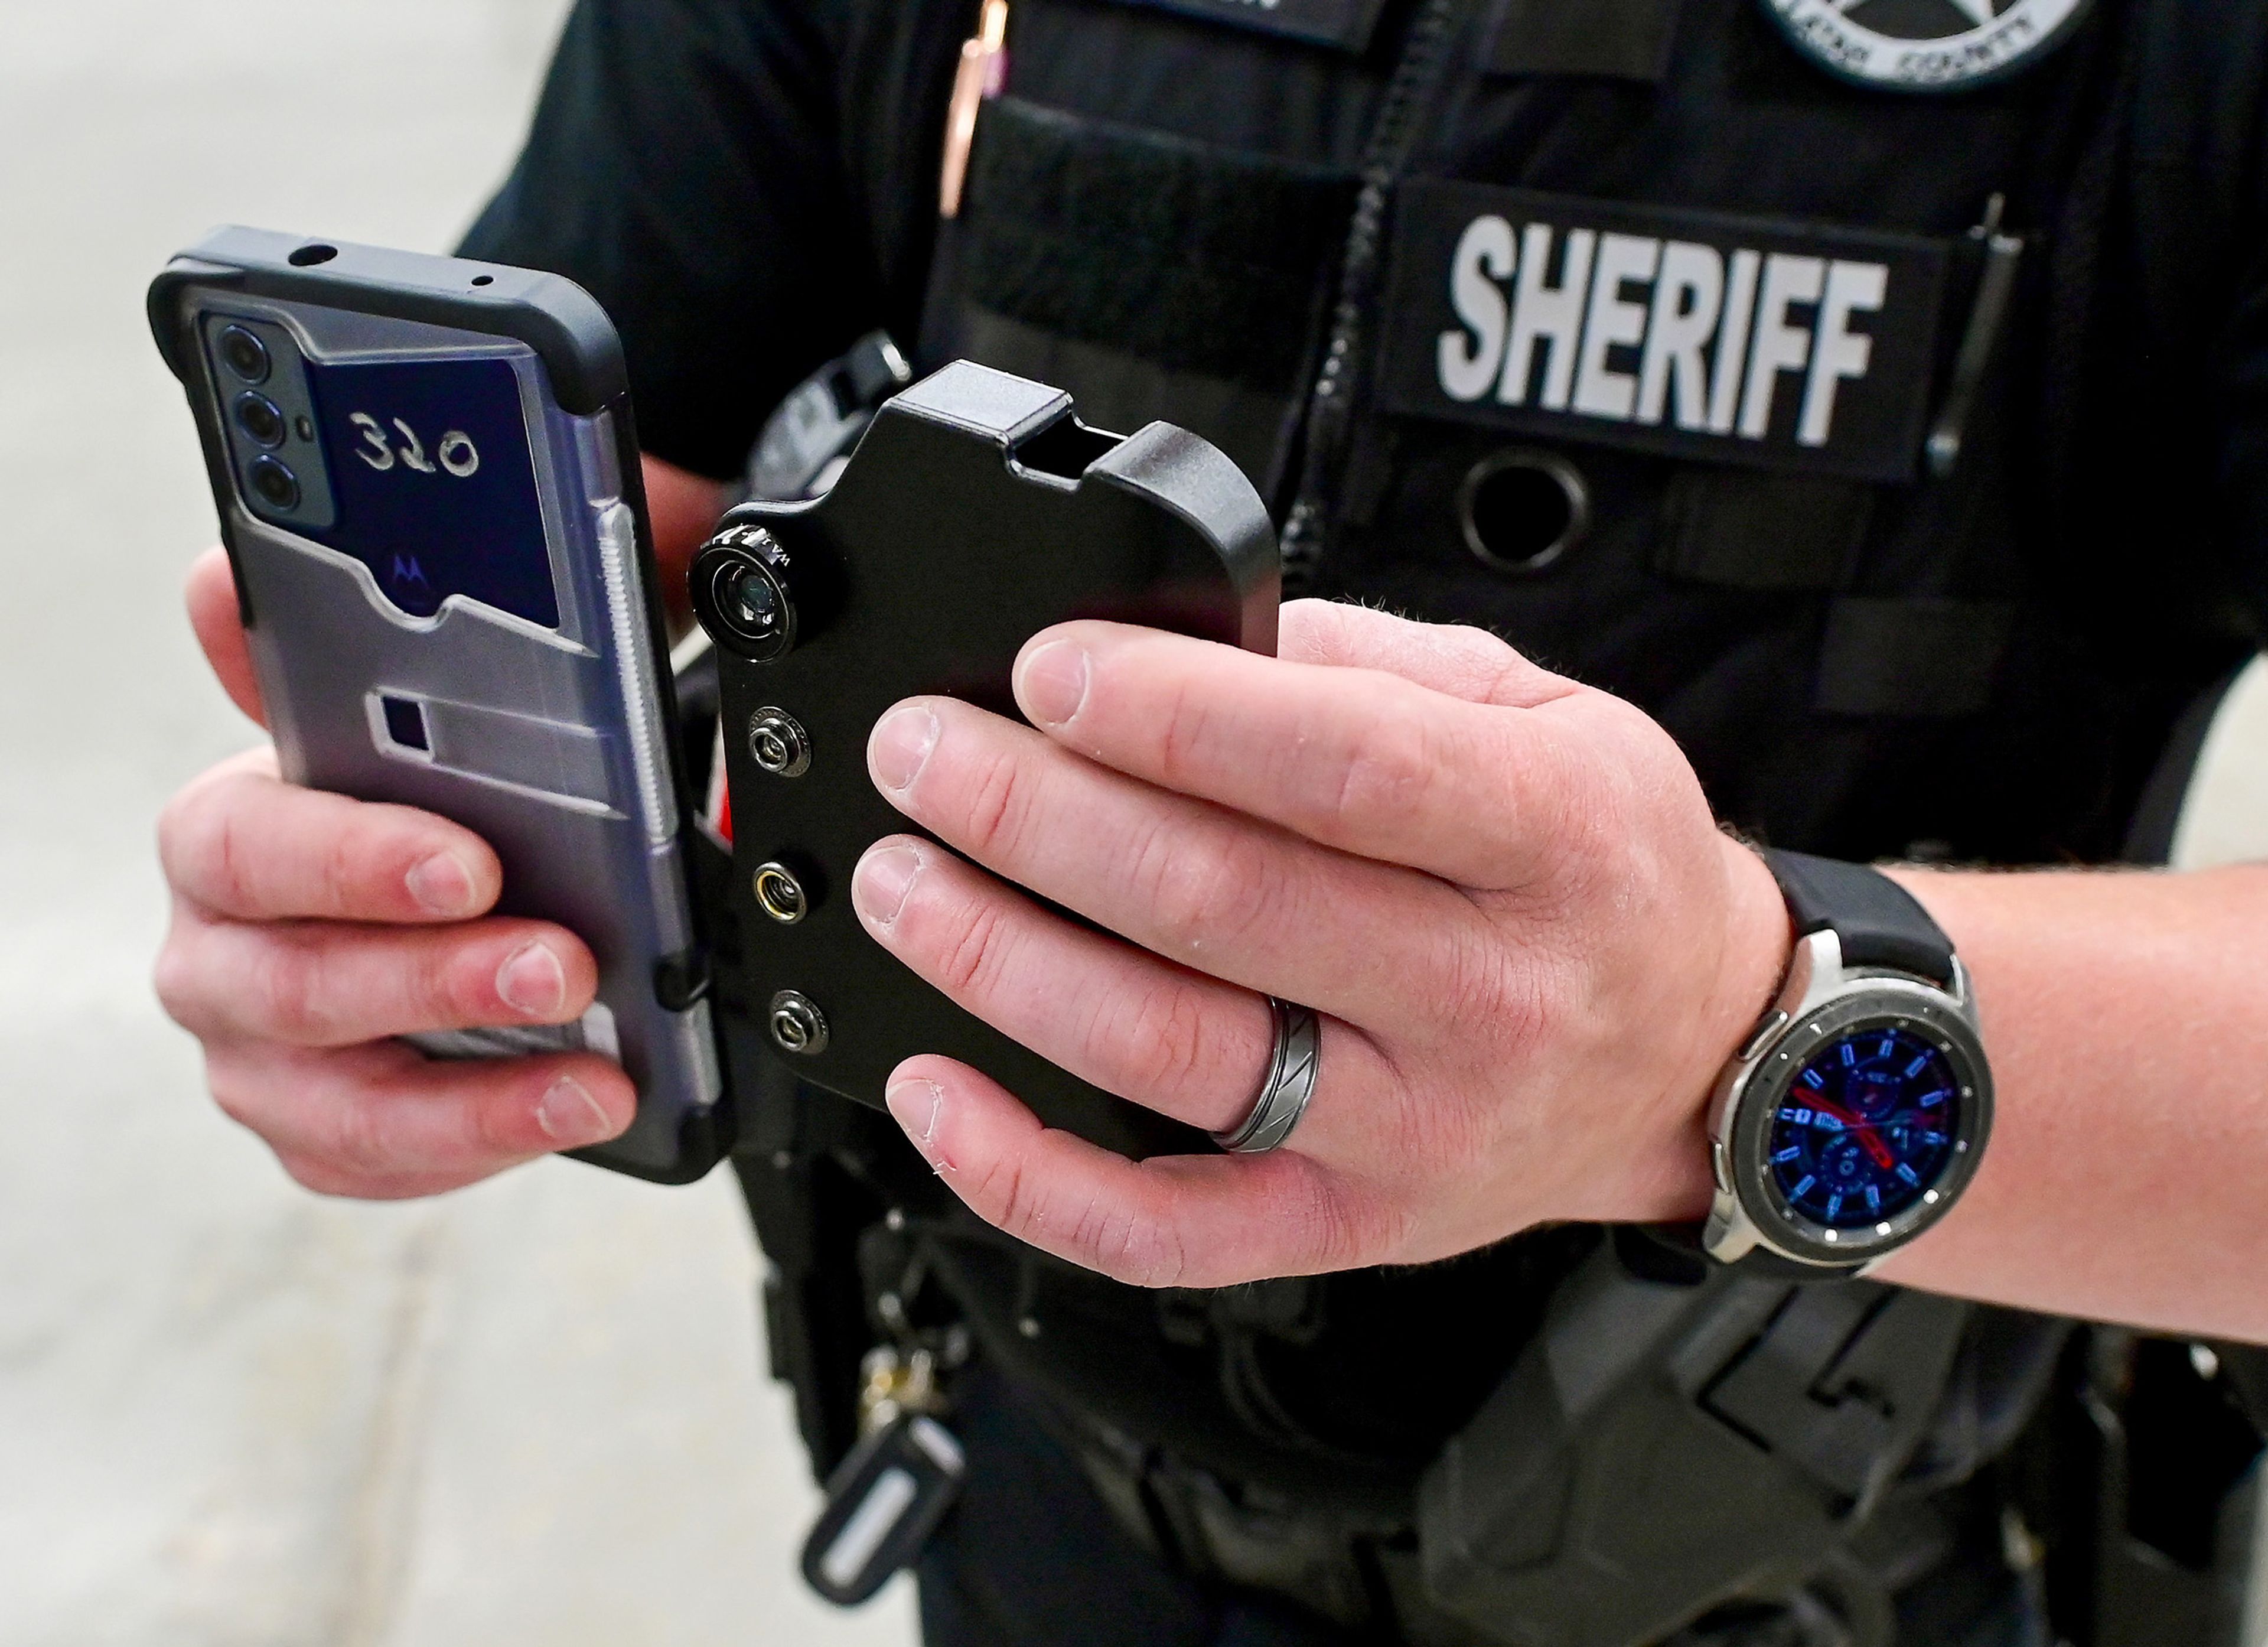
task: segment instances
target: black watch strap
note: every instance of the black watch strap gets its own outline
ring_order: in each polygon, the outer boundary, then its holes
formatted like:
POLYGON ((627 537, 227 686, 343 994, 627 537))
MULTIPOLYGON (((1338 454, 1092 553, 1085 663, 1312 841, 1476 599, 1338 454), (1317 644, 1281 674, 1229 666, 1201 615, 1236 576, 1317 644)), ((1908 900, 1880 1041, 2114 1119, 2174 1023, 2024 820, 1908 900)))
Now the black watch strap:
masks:
POLYGON ((1855 968, 1882 968, 1919 976, 1950 988, 1954 977, 1954 946, 1920 904, 1895 882, 1870 868, 1788 852, 1767 850, 1761 853, 1779 883, 1800 937, 1831 928, 1839 939, 1845 965, 1855 968))
MULTIPOLYGON (((1688 1286, 1702 1282, 1717 1266, 1708 1257, 1703 1244, 1702 1222, 1613 1226, 1615 1248, 1625 1271, 1638 1279, 1688 1286)), ((1726 1267, 1747 1277, 1811 1284, 1854 1280, 1865 1262, 1839 1265, 1812 1264, 1789 1259, 1760 1245, 1726 1267)))

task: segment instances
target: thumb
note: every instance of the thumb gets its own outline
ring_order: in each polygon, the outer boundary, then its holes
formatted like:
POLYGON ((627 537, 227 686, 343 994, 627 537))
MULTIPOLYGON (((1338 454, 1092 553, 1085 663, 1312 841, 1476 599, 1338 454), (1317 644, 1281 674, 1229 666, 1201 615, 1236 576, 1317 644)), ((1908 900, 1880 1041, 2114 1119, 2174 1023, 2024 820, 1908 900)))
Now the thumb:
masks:
POLYGON ((1532 663, 1505 641, 1483 630, 1469 626, 1417 622, 1366 606, 1303 598, 1285 604, 1279 617, 1279 655, 1287 661, 1335 667, 1373 669, 1396 675, 1425 688, 1476 704, 1529 707, 1567 695, 1572 683, 1532 663))
POLYGON ((184 595, 190 623, 217 679, 234 704, 250 718, 264 726, 266 721, 244 629, 240 622, 235 585, 225 551, 216 546, 197 558, 188 576, 184 595))

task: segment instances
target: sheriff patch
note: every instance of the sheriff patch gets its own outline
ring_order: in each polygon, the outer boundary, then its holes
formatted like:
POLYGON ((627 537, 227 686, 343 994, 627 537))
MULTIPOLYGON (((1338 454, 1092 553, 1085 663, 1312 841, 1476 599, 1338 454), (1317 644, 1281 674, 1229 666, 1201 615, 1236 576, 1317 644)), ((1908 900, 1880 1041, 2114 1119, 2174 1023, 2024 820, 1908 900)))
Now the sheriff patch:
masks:
POLYGON ((1920 238, 1609 203, 1468 183, 1415 181, 1398 192, 1377 395, 1384 410, 1489 425, 1532 434, 1788 471, 1899 481, 1913 475, 1923 439, 1949 253, 1945 244, 1920 238))
POLYGON ((2063 41, 2086 9, 2087 0, 1762 0, 1764 6, 1799 49, 1841 78, 1872 86, 1905 92, 1956 92, 1988 83, 2014 73, 2063 41))

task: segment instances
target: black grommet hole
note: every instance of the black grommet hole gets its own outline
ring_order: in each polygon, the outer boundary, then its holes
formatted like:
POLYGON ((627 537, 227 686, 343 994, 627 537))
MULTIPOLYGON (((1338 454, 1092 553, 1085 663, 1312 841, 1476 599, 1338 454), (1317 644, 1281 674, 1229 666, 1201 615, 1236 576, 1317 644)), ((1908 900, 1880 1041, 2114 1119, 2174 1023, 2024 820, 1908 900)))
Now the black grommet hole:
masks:
POLYGON ((1558 454, 1538 450, 1515 449, 1492 454, 1475 466, 1468 475, 1458 496, 1460 522, 1468 548, 1484 564, 1502 572, 1522 574, 1540 573, 1554 565, 1587 534, 1590 522, 1589 491, 1579 470, 1558 454))
POLYGON ((337 248, 328 244, 312 243, 297 247, 288 255, 288 262, 293 266, 304 268, 325 263, 338 257, 337 248))
POLYGON ((475 287, 485 287, 494 284, 494 277, 486 275, 474 277, 470 284, 475 287))

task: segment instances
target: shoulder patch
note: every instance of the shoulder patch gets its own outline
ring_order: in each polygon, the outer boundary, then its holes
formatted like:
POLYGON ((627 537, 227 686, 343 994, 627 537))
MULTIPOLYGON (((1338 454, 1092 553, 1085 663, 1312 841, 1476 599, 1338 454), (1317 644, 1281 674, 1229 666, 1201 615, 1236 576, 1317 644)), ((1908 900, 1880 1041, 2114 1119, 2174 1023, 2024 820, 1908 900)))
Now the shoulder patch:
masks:
POLYGON ((2021 72, 2065 41, 2088 9, 2089 0, 1760 0, 1795 47, 1833 75, 1863 85, 1895 92, 1955 93, 2021 72))

